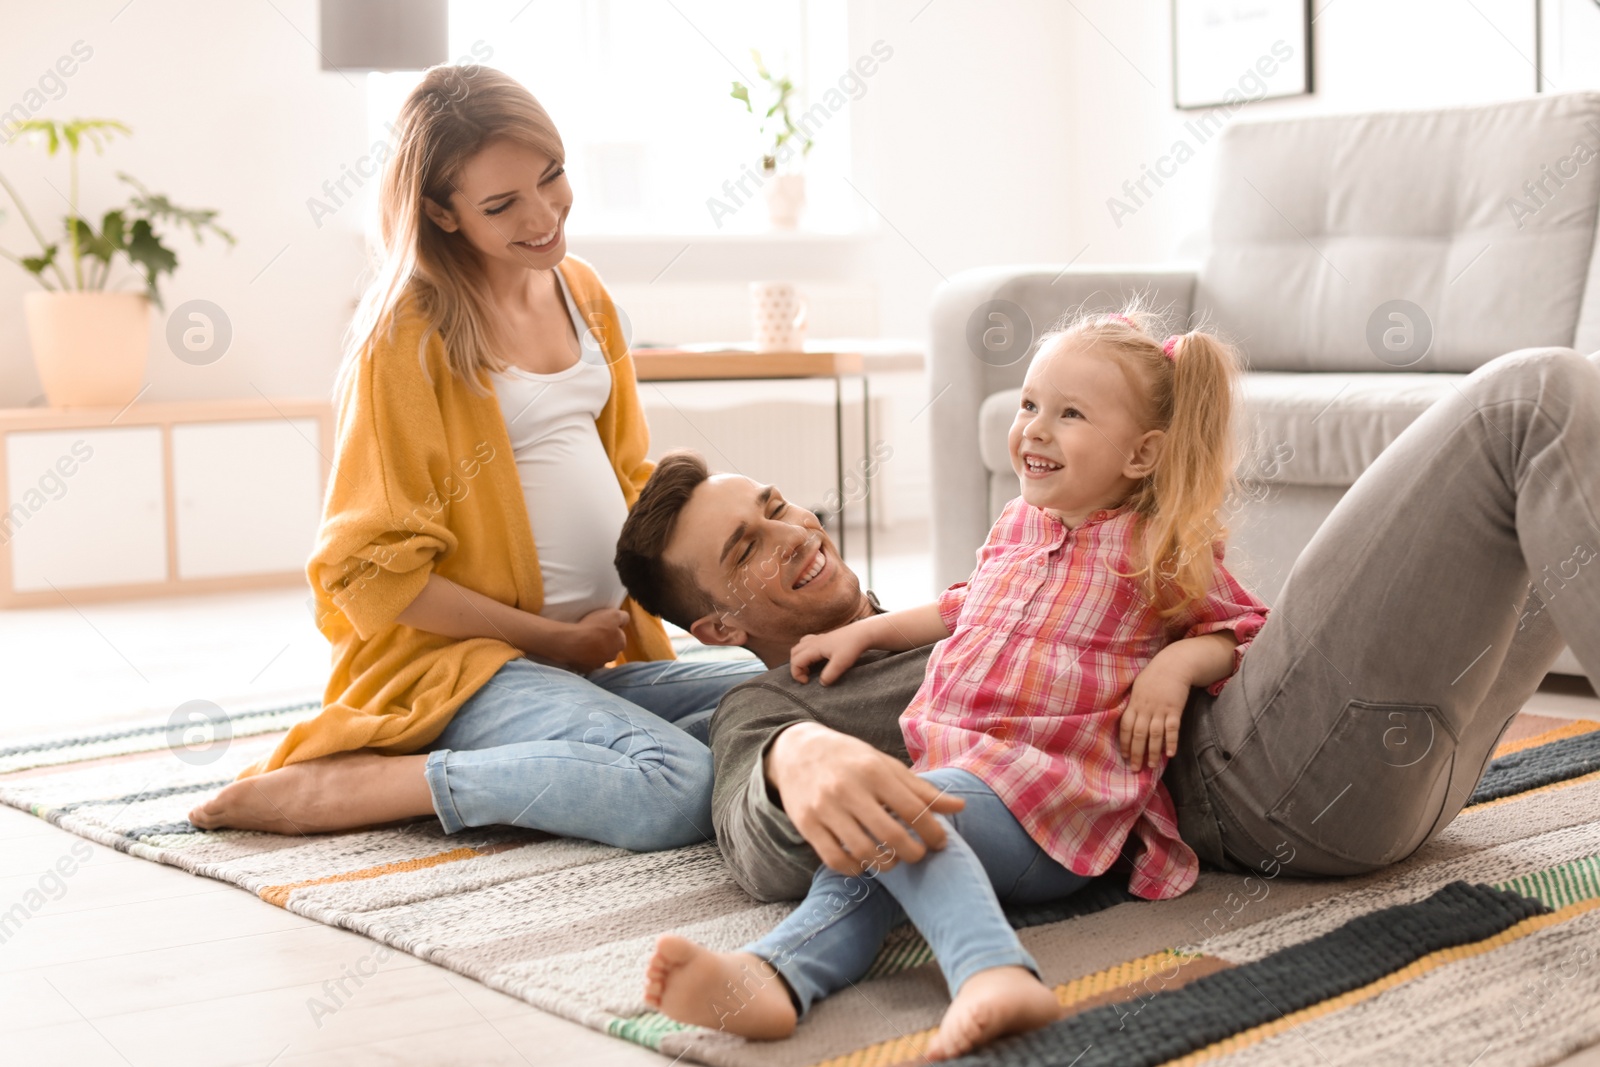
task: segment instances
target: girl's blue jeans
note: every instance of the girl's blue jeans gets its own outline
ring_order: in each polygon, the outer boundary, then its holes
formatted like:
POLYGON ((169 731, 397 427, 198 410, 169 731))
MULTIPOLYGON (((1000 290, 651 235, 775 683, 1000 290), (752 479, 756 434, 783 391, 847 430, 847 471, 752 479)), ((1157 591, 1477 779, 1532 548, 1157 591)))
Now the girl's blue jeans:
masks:
POLYGON ((1023 946, 1002 911, 1001 903, 1034 903, 1057 899, 1077 891, 1092 879, 1063 867, 1040 848, 992 790, 974 774, 955 768, 938 768, 919 776, 966 801, 964 809, 949 816, 936 815, 948 833, 944 850, 929 850, 921 861, 857 876, 840 875, 825 866, 818 869, 806 900, 772 932, 743 949, 769 962, 787 982, 802 1017, 815 1001, 864 977, 890 930, 908 917, 927 941, 940 966, 952 996, 979 970, 1015 964, 1039 974, 1036 962, 1023 946))
POLYGON ((511 824, 646 852, 714 840, 711 816, 713 760, 705 742, 710 716, 727 689, 766 670, 759 661, 692 663, 671 660, 628 663, 582 675, 522 658, 509 661, 462 705, 431 747, 424 766, 433 804, 447 834, 470 826, 511 824))

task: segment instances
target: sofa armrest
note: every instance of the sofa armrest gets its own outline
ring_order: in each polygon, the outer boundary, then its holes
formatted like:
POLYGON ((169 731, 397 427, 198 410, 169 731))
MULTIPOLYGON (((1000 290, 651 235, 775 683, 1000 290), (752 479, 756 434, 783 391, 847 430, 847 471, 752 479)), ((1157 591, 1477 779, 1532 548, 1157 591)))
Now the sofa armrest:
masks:
POLYGON ((932 464, 932 531, 935 583, 941 589, 968 577, 991 524, 988 503, 988 476, 979 452, 979 407, 991 393, 1020 386, 1036 339, 1068 312, 1113 312, 1135 295, 1143 294, 1149 306, 1165 313, 1176 326, 1190 317, 1196 274, 1192 269, 1123 267, 1066 268, 1048 265, 1011 265, 979 268, 954 275, 936 291, 931 313, 928 409, 932 464))

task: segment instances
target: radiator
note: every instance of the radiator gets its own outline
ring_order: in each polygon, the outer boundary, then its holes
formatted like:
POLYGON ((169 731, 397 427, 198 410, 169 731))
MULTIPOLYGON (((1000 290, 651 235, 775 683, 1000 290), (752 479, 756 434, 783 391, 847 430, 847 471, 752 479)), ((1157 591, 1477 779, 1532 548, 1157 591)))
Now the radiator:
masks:
MULTIPOLYGON (((669 450, 686 446, 700 452, 714 471, 737 473, 779 487, 786 499, 818 514, 831 527, 837 501, 835 410, 832 382, 640 383, 639 394, 650 428, 652 460, 669 450)), ((844 512, 848 528, 864 526, 869 477, 874 530, 886 528, 893 520, 891 416, 890 397, 871 397, 872 443, 864 442, 860 383, 846 380, 843 410, 845 474, 844 512)))

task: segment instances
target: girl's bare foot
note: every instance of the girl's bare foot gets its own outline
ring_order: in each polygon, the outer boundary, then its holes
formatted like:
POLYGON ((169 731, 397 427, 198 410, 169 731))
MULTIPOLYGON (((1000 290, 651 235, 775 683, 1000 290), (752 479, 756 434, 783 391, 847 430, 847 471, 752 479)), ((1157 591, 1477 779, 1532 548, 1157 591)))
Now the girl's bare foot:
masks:
POLYGON ((423 769, 427 756, 387 756, 360 750, 309 760, 233 782, 189 812, 189 822, 202 829, 233 828, 289 834, 344 830, 434 813, 423 769))
POLYGON ((1029 970, 1020 966, 1000 966, 979 971, 964 983, 942 1019, 939 1029, 929 1043, 926 1055, 930 1060, 946 1059, 961 1055, 1002 1036, 1038 1029, 1061 1017, 1061 1008, 1054 993, 1029 970))
POLYGON ((655 953, 647 967, 645 1001, 662 1013, 678 1021, 752 1038, 777 1039, 791 1035, 798 1020, 785 983, 768 962, 747 952, 716 953, 682 937, 668 934, 658 937, 655 953))

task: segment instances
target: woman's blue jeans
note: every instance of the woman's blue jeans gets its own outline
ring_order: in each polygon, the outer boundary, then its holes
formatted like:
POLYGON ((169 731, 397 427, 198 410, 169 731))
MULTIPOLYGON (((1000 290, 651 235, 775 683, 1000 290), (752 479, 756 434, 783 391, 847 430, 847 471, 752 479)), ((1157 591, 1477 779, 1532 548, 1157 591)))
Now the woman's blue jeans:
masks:
POLYGON ((966 799, 965 808, 950 816, 936 815, 947 829, 947 845, 942 851, 929 850, 921 861, 857 876, 840 875, 825 866, 818 869, 806 900, 772 932, 742 949, 770 962, 788 984, 802 1016, 816 1000, 859 980, 866 974, 890 930, 908 917, 927 941, 940 966, 952 996, 978 971, 1002 965, 1019 965, 1040 973, 1005 916, 1000 903, 1034 903, 1058 899, 1081 889, 1092 877, 1073 873, 1040 848, 992 790, 974 774, 955 768, 939 768, 919 775, 943 791, 966 799))
POLYGON ((435 809, 447 834, 476 826, 511 824, 645 852, 714 840, 711 812, 713 762, 705 741, 711 713, 726 690, 766 670, 759 661, 692 663, 671 660, 628 663, 581 675, 521 658, 509 661, 459 709, 429 750, 424 771, 435 809))

